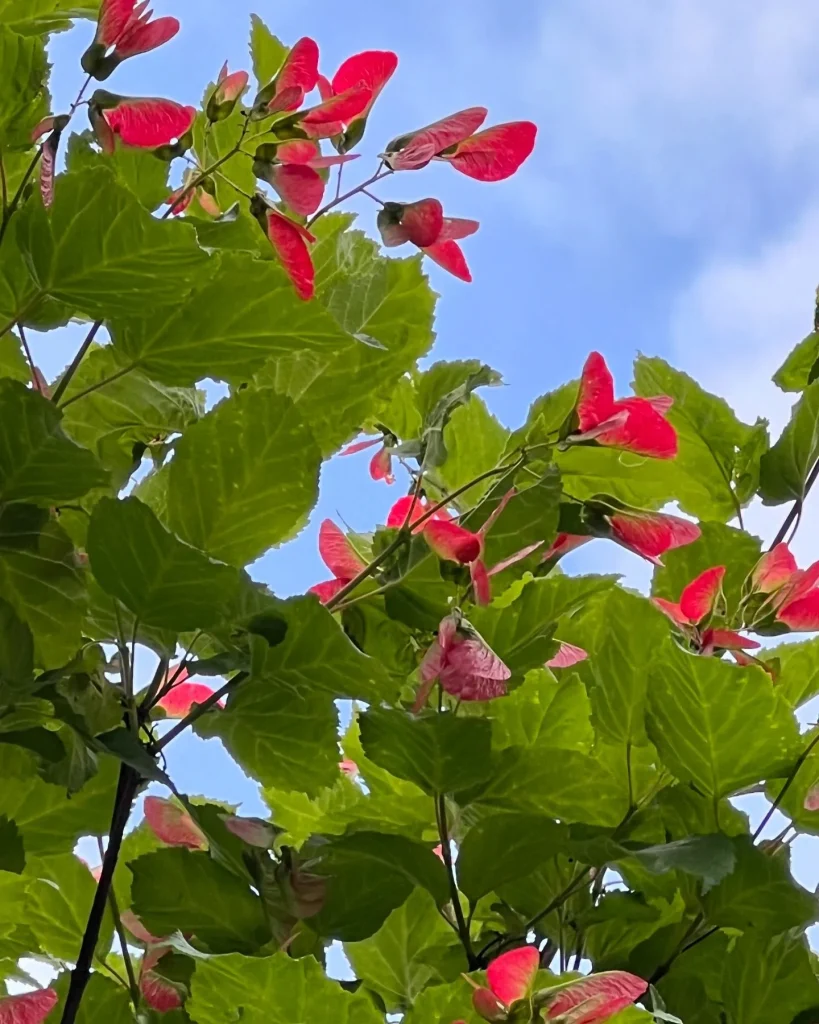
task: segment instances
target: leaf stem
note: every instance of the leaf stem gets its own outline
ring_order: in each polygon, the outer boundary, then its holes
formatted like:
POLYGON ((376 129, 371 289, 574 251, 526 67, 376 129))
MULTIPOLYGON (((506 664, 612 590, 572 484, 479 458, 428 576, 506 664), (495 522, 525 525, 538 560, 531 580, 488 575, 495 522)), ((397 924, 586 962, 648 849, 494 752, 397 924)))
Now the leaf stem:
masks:
POLYGON ((95 392, 131 372, 136 368, 135 363, 121 369, 72 396, 62 404, 61 409, 64 409, 83 398, 95 392))
POLYGON ((368 179, 349 191, 333 199, 315 213, 307 222, 306 227, 309 228, 321 217, 341 203, 354 196, 361 193, 371 185, 393 173, 389 168, 384 169, 383 161, 379 166, 377 171, 368 179))
POLYGON ((9 224, 19 204, 26 186, 30 178, 37 166, 41 157, 44 146, 39 146, 28 167, 27 168, 11 202, 5 209, 0 226, 0 244, 3 241, 9 224))
POLYGON ((453 866, 450 841, 448 832, 445 796, 441 794, 436 799, 436 817, 441 845, 442 857, 447 872, 451 901, 457 924, 458 933, 465 952, 470 970, 474 970, 478 965, 471 944, 469 932, 463 912, 453 866))
POLYGON ((90 347, 103 324, 103 320, 98 320, 92 326, 74 358, 69 366, 64 372, 57 384, 52 397, 52 401, 57 404, 61 398, 83 359, 90 347))
POLYGON ((757 841, 778 808, 794 781, 799 771, 819 742, 819 730, 799 756, 796 761, 777 796, 753 835, 753 842, 757 841))
POLYGON ((249 673, 244 671, 238 673, 221 688, 215 692, 202 703, 196 705, 190 713, 170 730, 157 742, 151 745, 150 752, 155 754, 161 751, 178 736, 203 715, 217 705, 220 700, 229 694, 241 683, 249 677, 249 673))
POLYGON ((769 550, 771 550, 784 541, 792 525, 796 522, 797 526, 801 517, 804 503, 809 493, 819 476, 819 460, 816 461, 807 479, 803 495, 795 501, 772 543, 769 550))
POLYGON ((160 219, 164 220, 171 216, 173 210, 177 208, 186 197, 214 172, 234 156, 241 152, 241 146, 248 129, 249 121, 246 117, 239 140, 225 155, 219 158, 203 170, 185 186, 174 204, 168 207, 160 219))
MULTIPOLYGON (((108 895, 110 909, 114 920, 115 928, 119 942, 128 980, 128 985, 135 1011, 139 1012, 140 992, 127 942, 127 938, 124 930, 116 897, 112 886, 108 895)), ((105 856, 105 849, 101 837, 96 837, 100 856, 103 860, 105 856)))
POLYGON ((0 198, 2 201, 2 215, 5 216, 6 211, 8 204, 8 187, 4 160, 2 151, 0 151, 0 198))
POLYGON ((90 978, 91 969, 109 896, 126 826, 140 781, 140 775, 131 767, 122 763, 113 810, 107 848, 103 860, 101 873, 78 955, 71 977, 60 1024, 75 1024, 85 990, 90 978))

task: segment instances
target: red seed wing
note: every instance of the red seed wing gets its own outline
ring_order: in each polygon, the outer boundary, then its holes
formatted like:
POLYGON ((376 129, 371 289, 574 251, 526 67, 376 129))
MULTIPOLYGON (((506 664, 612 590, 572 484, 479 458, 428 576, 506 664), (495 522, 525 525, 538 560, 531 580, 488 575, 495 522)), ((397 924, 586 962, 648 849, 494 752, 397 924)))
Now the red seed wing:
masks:
POLYGON ((161 46, 177 35, 180 29, 180 22, 175 17, 163 17, 154 21, 146 22, 142 21, 133 23, 122 33, 116 45, 116 52, 119 57, 126 58, 148 52, 161 46))
POLYGON ((182 808, 168 800, 152 796, 145 798, 144 812, 147 823, 156 836, 163 842, 170 846, 179 846, 195 850, 206 849, 207 842, 203 834, 188 813, 182 808))
POLYGON ((755 587, 765 593, 771 593, 789 581, 798 570, 797 562, 786 543, 782 542, 776 546, 762 557, 754 569, 752 578, 755 587))
MULTIPOLYGON (((201 704, 214 694, 213 688, 203 683, 186 682, 176 686, 158 702, 158 706, 164 710, 169 718, 181 719, 187 716, 194 704, 201 704)), ((224 707, 224 701, 220 701, 218 705, 224 707)))
POLYGON ((614 381, 603 356, 597 352, 592 352, 588 357, 582 371, 579 394, 576 408, 580 431, 583 432, 593 428, 610 417, 614 410, 614 381))
POLYGON ((546 666, 550 668, 569 668, 587 659, 589 653, 582 648, 565 642, 559 642, 560 646, 556 655, 546 662, 546 666))
POLYGON ((561 987, 547 1003, 546 1021, 552 1020, 588 1004, 584 1013, 576 1019, 572 1018, 572 1024, 595 1024, 606 1021, 620 1011, 630 1005, 646 991, 648 984, 642 979, 626 972, 614 971, 592 975, 561 987))
POLYGON ((438 240, 444 224, 443 207, 439 200, 432 198, 428 198, 405 205, 401 217, 400 225, 407 239, 417 246, 422 248, 430 246, 438 240))
POLYGON ((451 156, 444 156, 457 170, 474 179, 486 182, 502 181, 514 174, 533 151, 537 132, 536 126, 531 122, 514 122, 495 126, 462 141, 451 156))
POLYGON ((0 1024, 41 1024, 58 1002, 57 993, 50 988, 38 991, 32 992, 0 999, 0 1024))
POLYGON ((170 100, 156 98, 124 99, 116 108, 103 110, 103 116, 110 127, 127 145, 144 148, 154 148, 168 144, 184 135, 190 128, 196 116, 195 108, 178 104, 170 100))
POLYGON ((397 152, 388 152, 390 166, 395 170, 407 170, 418 169, 429 163, 433 158, 444 150, 464 140, 474 133, 483 124, 488 112, 484 107, 473 107, 458 112, 431 124, 412 134, 404 146, 397 152))
POLYGON ((680 600, 680 610, 690 623, 697 623, 712 612, 721 588, 726 570, 724 566, 710 568, 702 573, 684 588, 680 600))
POLYGON ((371 87, 364 85, 358 85, 331 97, 307 111, 299 123, 312 139, 327 138, 338 133, 339 124, 347 123, 362 112, 366 108, 372 97, 371 87))
POLYGON ((301 89, 303 94, 310 92, 316 87, 318 80, 318 72, 319 50, 317 43, 310 37, 302 37, 292 47, 276 79, 276 90, 277 94, 293 87, 301 89))
POLYGON ((364 85, 369 87, 372 95, 371 104, 376 99, 380 92, 395 72, 398 64, 398 57, 393 51, 366 51, 350 57, 342 63, 332 80, 333 93, 341 93, 355 86, 364 85))
POLYGON ((113 47, 131 20, 137 0, 103 0, 100 10, 96 35, 96 41, 107 47, 113 47))
POLYGON ((534 946, 525 946, 503 954, 489 964, 487 970, 487 981, 494 995, 507 1006, 524 997, 528 994, 533 984, 539 968, 539 952, 534 946))
POLYGON ((456 241, 450 240, 445 240, 423 248, 424 253, 436 263, 459 279, 467 283, 471 283, 472 277, 462 250, 456 241))
POLYGON ((306 301, 314 297, 315 287, 315 271, 306 238, 312 239, 311 235, 302 227, 276 211, 268 212, 268 236, 285 270, 290 278, 299 297, 306 301))
POLYGON ((314 585, 310 588, 308 592, 316 595, 322 604, 326 604, 338 594, 349 581, 342 579, 334 579, 314 585))
POLYGON ((438 557, 463 564, 467 564, 478 558, 481 552, 481 540, 479 536, 467 530, 455 523, 444 520, 430 519, 424 526, 424 536, 430 546, 438 557))
POLYGON ((316 170, 303 164, 288 164, 275 164, 271 170, 269 180, 285 204, 295 213, 302 216, 310 216, 320 207, 325 189, 325 182, 316 170))
POLYGON ((349 580, 355 577, 366 565, 358 555, 349 540, 341 529, 331 519, 325 519, 320 526, 319 535, 319 552, 325 564, 338 579, 349 580))
POLYGON ((455 240, 459 240, 476 233, 480 225, 478 221, 464 218, 444 218, 442 229, 438 237, 438 241, 455 240))

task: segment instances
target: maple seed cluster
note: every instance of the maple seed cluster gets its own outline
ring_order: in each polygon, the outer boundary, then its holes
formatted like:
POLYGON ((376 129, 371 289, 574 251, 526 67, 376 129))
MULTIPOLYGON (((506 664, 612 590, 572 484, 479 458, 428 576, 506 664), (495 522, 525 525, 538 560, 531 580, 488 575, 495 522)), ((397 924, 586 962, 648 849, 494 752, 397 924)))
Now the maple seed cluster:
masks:
MULTIPOLYGON (((380 154, 376 173, 341 197, 341 167, 360 155, 351 152, 363 139, 372 106, 397 69, 398 56, 390 51, 364 51, 345 60, 330 80, 319 72, 319 45, 307 36, 293 44, 273 79, 262 87, 248 108, 239 106, 249 84, 249 73, 222 68, 201 115, 194 107, 157 97, 128 97, 97 88, 88 102, 88 117, 102 152, 113 156, 118 145, 151 150, 162 160, 185 158, 189 164, 181 185, 168 198, 169 213, 178 216, 192 211, 216 220, 225 216, 216 199, 216 173, 230 185, 230 161, 251 159, 254 176, 273 189, 273 196, 261 190, 250 197, 250 212, 259 222, 297 294, 305 301, 314 297, 317 279, 311 251, 317 240, 310 228, 323 213, 355 195, 365 194, 381 206, 376 223, 385 247, 410 244, 461 281, 473 279, 459 242, 478 231, 478 221, 447 216, 435 197, 408 202, 384 202, 369 191, 370 186, 397 172, 423 169, 433 161, 443 161, 470 178, 486 182, 502 181, 515 173, 534 150, 537 130, 533 122, 521 121, 482 128, 489 112, 483 107, 471 107, 393 139, 380 154), (234 148, 209 169, 203 159, 211 126, 237 117, 234 148), (329 172, 338 167, 337 198, 323 207, 329 172), (194 129, 199 120, 206 141, 202 155, 194 150, 194 129), (333 147, 333 154, 321 151, 324 140, 333 147), (244 142, 257 146, 253 155, 243 147, 244 142), (318 102, 307 99, 316 90, 318 102)), ((96 81, 106 81, 122 61, 162 46, 179 32, 179 22, 173 17, 153 18, 147 0, 102 0, 95 39, 82 57, 82 68, 96 81)), ((40 183, 45 206, 51 205, 59 138, 70 117, 47 117, 35 130, 34 142, 43 137, 40 183)))

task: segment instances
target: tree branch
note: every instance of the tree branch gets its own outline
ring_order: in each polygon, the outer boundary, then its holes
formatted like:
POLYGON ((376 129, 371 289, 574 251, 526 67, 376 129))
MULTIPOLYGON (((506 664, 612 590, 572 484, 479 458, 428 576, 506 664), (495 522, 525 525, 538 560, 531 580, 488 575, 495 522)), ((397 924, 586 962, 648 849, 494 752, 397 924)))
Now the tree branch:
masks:
MULTIPOLYGON (((109 906, 114 919, 115 928, 119 941, 128 980, 128 987, 131 993, 134 1010, 138 1013, 140 1000, 140 990, 136 978, 118 905, 114 891, 112 886, 108 893, 109 906)), ((101 837, 97 837, 98 847, 101 858, 104 860, 105 852, 101 837)))
POLYGON ((151 745, 150 752, 158 753, 199 718, 216 705, 224 697, 230 693, 242 682, 248 678, 249 672, 239 672, 220 689, 215 692, 202 703, 195 705, 192 711, 157 742, 151 745))
POLYGON ((58 382, 52 396, 52 400, 56 405, 62 397, 67 387, 77 370, 103 324, 103 320, 98 320, 93 324, 81 346, 68 368, 64 372, 61 378, 58 382))
POLYGON ((474 970, 478 965, 472 949, 468 926, 464 917, 454 872, 450 842, 447 824, 445 797, 441 794, 436 800, 436 814, 443 861, 447 871, 451 900, 457 924, 458 933, 465 952, 470 970, 474 970))
POLYGON ((102 870, 77 959, 71 978, 60 1024, 75 1024, 85 990, 89 980, 93 961, 120 851, 125 829, 140 780, 139 774, 129 766, 122 763, 121 767, 110 827, 108 844, 102 864, 102 870))
POLYGON ((801 515, 805 501, 809 493, 819 476, 819 461, 817 461, 807 479, 803 496, 795 501, 772 543, 769 549, 770 551, 785 539, 792 525, 801 515))
POLYGON ((333 199, 315 213, 307 222, 306 227, 311 228, 315 223, 319 219, 331 210, 343 202, 352 197, 363 192, 369 186, 393 173, 390 169, 385 169, 382 161, 375 173, 368 179, 349 191, 333 199))
POLYGON ((62 404, 61 408, 64 409, 83 398, 101 389, 114 381, 131 372, 136 368, 134 364, 131 364, 106 377, 69 398, 62 404))

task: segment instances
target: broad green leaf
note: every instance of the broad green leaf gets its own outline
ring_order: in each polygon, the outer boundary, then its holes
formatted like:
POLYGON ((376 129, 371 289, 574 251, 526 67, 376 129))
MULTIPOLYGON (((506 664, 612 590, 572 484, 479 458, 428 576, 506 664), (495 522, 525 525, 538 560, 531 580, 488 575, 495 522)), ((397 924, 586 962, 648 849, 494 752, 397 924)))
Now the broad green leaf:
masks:
POLYGON ((318 478, 321 456, 294 403, 270 389, 242 391, 220 403, 210 414, 189 429, 178 443, 168 474, 167 517, 170 527, 183 539, 223 561, 241 566, 257 558, 272 546, 286 541, 302 528, 318 496, 318 478))
POLYGON ((491 771, 491 724, 487 719, 459 718, 451 714, 434 714, 418 717, 397 709, 371 708, 360 717, 359 723, 362 746, 369 759, 392 774, 416 784, 431 796, 467 790, 487 780, 491 771))
POLYGON ((676 474, 674 461, 645 458, 619 449, 589 446, 572 446, 567 452, 555 451, 554 459, 561 472, 565 493, 579 500, 585 500, 601 493, 608 494, 627 504, 648 509, 658 509, 673 500, 681 500, 684 492, 689 505, 707 505, 713 500, 707 487, 699 485, 695 479, 676 474))
MULTIPOLYGON (((18 210, 3 240, 3 257, 0 261, 0 329, 4 334, 20 324, 40 330, 46 330, 66 324, 74 313, 72 308, 47 297, 40 290, 26 255, 18 240, 18 235, 24 235, 23 229, 31 218, 28 211, 38 209, 32 202, 18 210)), ((46 216, 40 206, 39 211, 40 217, 46 216)))
POLYGON ((101 0, 0 0, 0 22, 7 24, 24 35, 38 35, 68 29, 75 18, 96 18, 101 0))
MULTIPOLYGON (((209 123, 204 111, 216 86, 214 81, 206 86, 202 99, 202 111, 198 115, 193 125, 194 147, 203 166, 209 166, 221 160, 220 173, 211 177, 211 183, 215 188, 215 198, 221 210, 226 211, 238 203, 237 220, 241 220, 246 226, 255 228, 255 236, 264 246, 268 256, 272 256, 272 248, 266 239, 257 221, 251 216, 247 200, 240 189, 250 194, 255 193, 257 185, 251 161, 244 154, 232 152, 242 140, 246 127, 248 133, 244 139, 244 149, 251 150, 254 144, 252 134, 266 130, 267 125, 260 122, 246 123, 246 116, 241 103, 237 105, 228 117, 213 124, 209 123)), ((247 94, 243 103, 249 105, 253 95, 252 91, 247 94)), ((199 201, 194 197, 191 209, 195 210, 199 201)))
POLYGON ((566 639, 588 651, 589 658, 575 667, 586 686, 593 709, 593 722, 598 733, 612 741, 641 745, 646 743, 645 718, 648 678, 657 651, 668 631, 666 619, 642 596, 616 586, 604 592, 588 606, 583 615, 568 623, 566 639))
POLYGON ((134 497, 120 501, 104 498, 95 507, 88 533, 88 552, 92 570, 103 589, 118 599, 146 624, 181 631, 207 627, 219 621, 226 603, 231 599, 238 585, 238 576, 233 568, 213 561, 201 552, 187 545, 165 529, 147 506, 134 497))
MULTIPOLYGON (((118 482, 132 470, 147 445, 183 430, 195 422, 204 412, 203 395, 193 389, 168 387, 152 380, 138 370, 132 371, 70 404, 64 413, 63 424, 67 433, 80 444, 94 452, 105 467, 116 474, 118 482)), ((70 402, 73 397, 109 378, 120 369, 114 350, 107 346, 93 348, 84 358, 65 392, 65 399, 70 402)))
MULTIPOLYGON (((468 404, 475 390, 480 387, 497 385, 501 383, 501 376, 488 365, 473 361, 436 364, 420 378, 417 384, 418 404, 423 420, 421 439, 424 464, 429 468, 439 467, 447 461, 448 453, 444 435, 454 413, 468 404)), ((498 455, 503 450, 496 430, 493 447, 498 448, 498 455)), ((483 422, 480 429, 491 431, 492 427, 483 422)), ((495 420, 494 427, 501 427, 495 420)))
MULTIPOLYGON (((442 480, 448 492, 454 491, 484 472, 493 468, 499 464, 506 448, 509 432, 488 410, 484 401, 476 395, 472 395, 468 402, 455 410, 443 433, 446 459, 436 472, 436 477, 442 480)), ((492 480, 485 480, 465 493, 459 500, 464 508, 478 501, 492 485, 492 480)))
POLYGON ((398 437, 404 439, 412 439, 419 436, 422 424, 420 414, 417 408, 417 396, 414 382, 409 375, 400 377, 390 393, 374 412, 374 420, 385 424, 390 431, 398 437))
POLYGON ((200 1024, 222 1024, 239 1014, 242 1024, 320 1024, 325 1021, 335 1024, 379 1024, 384 1019, 364 993, 346 993, 338 983, 327 978, 321 966, 311 956, 296 960, 280 953, 268 958, 251 958, 239 955, 221 956, 197 962, 187 1007, 192 1020, 200 1024))
POLYGON ((247 885, 205 853, 175 848, 169 848, 142 855, 128 865, 133 873, 132 890, 133 910, 153 935, 168 935, 178 931, 184 934, 194 934, 215 953, 239 951, 249 953, 257 951, 269 938, 269 928, 265 921, 261 901, 247 885))
POLYGON ((20 874, 25 866, 25 852, 23 840, 15 822, 3 814, 0 818, 0 871, 20 874))
POLYGON ((31 506, 16 505, 7 507, 0 515, 0 591, 19 617, 29 628, 34 638, 36 662, 42 667, 55 668, 65 664, 73 657, 80 645, 85 596, 82 578, 76 566, 73 546, 57 522, 49 520, 46 512, 31 506))
POLYGON ((270 384, 291 397, 311 428, 324 455, 328 455, 360 429, 391 394, 398 381, 432 346, 435 294, 430 288, 419 258, 389 259, 381 254, 378 246, 359 231, 344 230, 351 222, 350 216, 328 217, 317 224, 318 244, 314 247, 313 257, 317 273, 317 301, 309 306, 324 307, 345 332, 342 341, 322 349, 293 344, 287 359, 275 353, 256 378, 260 385, 270 384), (375 339, 383 348, 372 347, 365 339, 375 339))
POLYGON ((729 838, 719 832, 709 835, 695 836, 661 845, 648 847, 632 852, 632 857, 650 873, 660 875, 679 870, 702 879, 704 893, 714 887, 734 869, 736 861, 736 853, 729 838))
POLYGON ((89 315, 98 317, 131 316, 141 317, 161 306, 174 306, 162 314, 170 323, 180 308, 187 309, 185 298, 194 284, 217 268, 196 242, 194 229, 185 224, 154 219, 131 192, 121 186, 107 168, 99 167, 57 177, 54 202, 48 215, 31 204, 31 221, 21 243, 35 274, 41 293, 77 306, 89 315))
POLYGON ((662 359, 640 356, 635 363, 635 392, 642 397, 665 395, 675 399, 667 417, 677 430, 679 445, 678 455, 673 463, 675 475, 681 480, 679 499, 682 509, 700 518, 727 521, 737 513, 738 501, 732 485, 738 450, 745 444, 752 428, 740 422, 725 401, 707 392, 689 376, 673 368, 662 359))
POLYGON ((798 730, 791 710, 771 685, 770 677, 760 668, 741 668, 716 659, 685 653, 669 641, 657 654, 649 679, 649 702, 648 733, 665 764, 678 779, 692 782, 702 791, 718 798, 735 792, 744 786, 786 773, 798 747, 798 730))
POLYGON ((0 67, 4 68, 0 85, 0 149, 11 148, 25 148, 29 146, 32 130, 48 111, 49 97, 47 85, 49 67, 43 42, 36 38, 25 37, 12 30, 0 6, 0 67))
POLYGON ((265 85, 272 81, 280 69, 288 52, 288 48, 273 34, 258 15, 252 13, 251 20, 250 53, 252 58, 254 75, 260 87, 265 85))
POLYGON ((819 812, 808 810, 805 805, 807 797, 819 783, 819 746, 817 728, 800 737, 800 744, 803 751, 813 745, 808 755, 800 766, 794 777, 772 779, 768 784, 767 793, 771 800, 777 799, 777 805, 792 821, 795 827, 808 834, 819 835, 819 812))
POLYGON ((697 541, 663 554, 663 566, 655 569, 652 585, 652 595, 678 602, 684 587, 707 569, 723 565, 726 569, 722 587, 731 615, 735 612, 739 603, 743 584, 761 556, 761 543, 759 539, 743 531, 718 523, 705 522, 700 524, 702 535, 697 541))
POLYGON ((9 331, 0 340, 0 378, 10 378, 26 384, 31 380, 31 374, 19 339, 13 332, 9 331))
POLYGON ((764 658, 777 670, 776 681, 776 689, 793 708, 798 708, 819 693, 819 637, 800 642, 788 643, 764 650, 764 658))
POLYGON ((793 500, 801 500, 805 494, 806 481, 819 455, 819 380, 807 387, 793 409, 790 421, 773 447, 761 459, 760 494, 765 504, 774 505, 793 500))
MULTIPOLYGON (((190 385, 206 376, 239 384, 247 380, 268 358, 307 352, 322 356, 335 352, 349 342, 345 333, 318 302, 301 302, 283 270, 272 261, 258 261, 246 252, 223 252, 210 258, 210 272, 199 274, 198 286, 188 297, 183 290, 173 308, 154 312, 156 303, 143 297, 141 318, 113 322, 112 338, 124 364, 132 363, 152 377, 167 384, 190 385)), ((188 224, 163 225, 185 231, 194 231, 188 224)), ((145 296, 139 289, 134 294, 145 296)))
POLYGON ((614 898, 615 902, 609 907, 607 920, 594 920, 595 911, 591 912, 593 924, 583 929, 584 941, 584 951, 598 970, 627 969, 631 966, 630 958, 639 956, 639 947, 644 943, 649 943, 656 948, 662 941, 662 932, 676 930, 685 915, 685 902, 677 891, 670 901, 660 898, 648 900, 644 905, 654 916, 637 919, 634 902, 615 899, 622 894, 616 893, 604 898, 602 906, 598 906, 598 911, 605 907, 605 901, 614 898))
POLYGON ((248 683, 248 690, 270 690, 272 680, 281 686, 303 694, 308 694, 320 690, 330 697, 343 697, 371 702, 392 699, 397 687, 378 660, 361 652, 330 613, 311 594, 276 603, 272 612, 287 624, 287 631, 282 642, 265 650, 264 661, 259 663, 260 680, 248 683))
MULTIPOLYGON (((102 1020, 107 1024, 133 1024, 133 1009, 127 989, 101 972, 95 971, 89 979, 76 1020, 77 1024, 98 1024, 102 1020)), ((60 1019, 70 980, 70 973, 66 971, 51 986, 59 993, 60 1000, 52 1013, 54 1020, 60 1019)))
POLYGON ((531 404, 525 425, 511 436, 510 443, 523 444, 534 446, 554 443, 557 439, 562 426, 574 409, 578 397, 579 381, 572 381, 539 397, 531 404))
MULTIPOLYGON (((429 983, 440 979, 438 956, 441 950, 457 941, 450 927, 444 922, 432 897, 425 890, 416 889, 402 906, 393 911, 379 930, 369 938, 359 942, 345 944, 344 950, 358 978, 382 999, 389 1013, 408 1009, 429 983)), ((467 970, 466 960, 459 945, 462 970, 467 970)))
POLYGON ((327 893, 324 907, 310 923, 322 935, 349 941, 358 941, 367 938, 378 930, 392 911, 404 903, 414 889, 420 887, 430 892, 439 907, 448 897, 445 867, 429 848, 398 835, 362 831, 333 839, 317 849, 319 857, 314 870, 327 877, 327 893))
POLYGON ((93 133, 89 131, 80 134, 72 134, 68 141, 66 163, 68 172, 103 166, 113 173, 119 183, 135 195, 142 205, 152 212, 164 203, 171 191, 168 182, 170 163, 157 159, 152 151, 126 146, 118 146, 113 154, 103 154, 92 147, 93 133))
POLYGON ((576 750, 553 749, 547 744, 536 744, 523 751, 508 749, 495 758, 492 780, 476 801, 482 806, 497 811, 517 811, 528 814, 540 814, 566 821, 613 827, 619 825, 628 810, 629 800, 628 788, 604 761, 576 750))
POLYGON ((516 688, 502 700, 493 702, 491 708, 493 749, 502 750, 511 747, 529 747, 537 744, 589 753, 594 742, 594 732, 590 721, 591 707, 585 687, 577 674, 562 674, 559 680, 546 668, 527 672, 522 685, 516 688))
POLYGON ((502 813, 484 818, 469 830, 460 845, 458 859, 458 879, 460 888, 473 904, 481 897, 507 883, 530 875, 543 863, 558 853, 566 850, 569 838, 568 826, 541 815, 502 813))
POLYGON ((737 859, 734 871, 704 897, 703 904, 709 922, 719 926, 775 935, 793 928, 803 928, 814 921, 816 916, 816 897, 792 879, 786 855, 771 856, 752 844, 750 837, 739 837, 733 840, 737 859))
POLYGON ((161 626, 147 626, 138 620, 130 610, 123 607, 117 599, 104 591, 95 578, 88 576, 88 605, 82 625, 83 634, 96 641, 114 643, 120 642, 120 631, 127 638, 135 637, 137 643, 147 647, 154 651, 160 656, 171 659, 176 652, 177 640, 177 633, 161 626))
POLYGON ((109 477, 92 453, 72 442, 64 433, 59 412, 53 404, 37 392, 27 388, 20 381, 0 380, 0 501, 37 503, 49 507, 77 499, 94 487, 105 486, 109 477))
POLYGON ((792 351, 774 375, 773 380, 784 392, 797 392, 805 390, 816 378, 816 365, 819 360, 819 332, 813 331, 802 340, 792 351))
POLYGON ((470 620, 489 645, 505 662, 513 672, 522 673, 542 665, 556 650, 554 635, 559 619, 580 609, 595 595, 611 587, 614 578, 599 576, 572 577, 556 575, 552 577, 524 581, 515 589, 511 590, 486 608, 477 608, 470 613, 470 620))
POLYGON ((733 1019, 744 1024, 789 1024, 803 1018, 797 1018, 800 1011, 819 1006, 819 984, 805 936, 783 935, 770 939, 751 930, 738 938, 726 958, 723 979, 723 999, 733 1019))
POLYGON ((224 710, 211 711, 196 722, 195 731, 202 737, 218 736, 242 768, 266 787, 297 790, 314 796, 324 787, 332 785, 338 773, 337 714, 331 697, 321 692, 301 691, 267 678, 247 682, 237 687, 224 710))
POLYGON ((27 855, 36 856, 70 853, 81 835, 106 835, 109 829, 116 784, 118 765, 112 758, 101 758, 99 772, 77 793, 67 801, 64 788, 44 782, 36 775, 35 760, 31 754, 15 747, 0 744, 0 773, 5 781, 0 791, 0 813, 14 820, 22 836, 27 855))
POLYGON ((753 499, 759 488, 762 458, 770 449, 769 425, 767 420, 760 419, 749 429, 746 439, 739 449, 734 469, 734 486, 738 501, 743 507, 753 499))
MULTIPOLYGON (((52 956, 68 962, 75 962, 80 949, 97 886, 88 866, 72 853, 66 853, 61 855, 30 859, 25 873, 31 878, 26 903, 25 920, 34 933, 41 948, 52 956)), ((102 956, 109 950, 113 936, 114 926, 110 911, 106 912, 97 949, 102 956)))
POLYGON ((404 1019, 404 1024, 429 1024, 433 1022, 459 1021, 463 1024, 483 1024, 483 1018, 478 1015, 472 1004, 473 987, 462 977, 449 984, 432 986, 425 989, 418 997, 404 1019))
POLYGON ((33 638, 30 630, 7 601, 0 599, 0 681, 19 684, 28 682, 31 678, 34 666, 34 651, 33 638))

